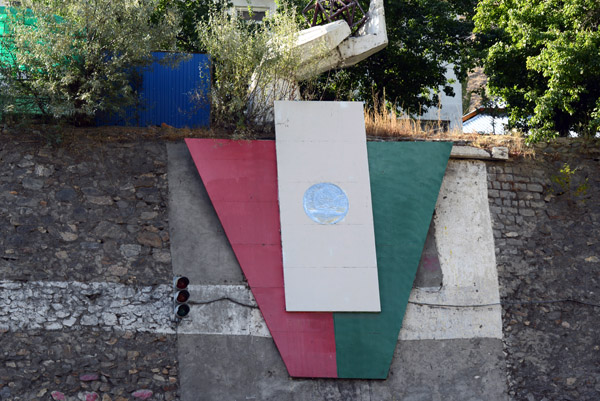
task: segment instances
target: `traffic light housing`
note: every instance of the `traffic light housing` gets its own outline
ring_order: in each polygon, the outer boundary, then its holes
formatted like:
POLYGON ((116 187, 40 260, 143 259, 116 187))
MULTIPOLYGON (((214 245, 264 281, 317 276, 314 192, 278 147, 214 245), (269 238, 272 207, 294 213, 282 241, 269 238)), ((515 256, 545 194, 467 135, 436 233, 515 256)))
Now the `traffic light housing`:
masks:
POLYGON ((187 288, 189 284, 189 278, 182 276, 178 276, 174 278, 173 283, 175 293, 173 297, 174 303, 174 314, 176 318, 180 319, 188 315, 190 311, 190 307, 187 302, 189 301, 190 294, 187 288))

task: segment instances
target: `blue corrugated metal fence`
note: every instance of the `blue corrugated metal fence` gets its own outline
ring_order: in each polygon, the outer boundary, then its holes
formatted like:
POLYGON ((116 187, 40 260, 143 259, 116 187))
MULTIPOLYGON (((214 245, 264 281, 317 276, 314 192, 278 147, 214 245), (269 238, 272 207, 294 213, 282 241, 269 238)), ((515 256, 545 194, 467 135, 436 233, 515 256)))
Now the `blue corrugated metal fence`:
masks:
POLYGON ((158 62, 171 55, 171 53, 157 52, 153 54, 155 61, 151 66, 141 71, 142 83, 139 89, 141 103, 139 107, 127 109, 124 118, 99 116, 97 120, 99 125, 126 125, 145 126, 166 124, 178 128, 190 127, 188 128, 208 127, 210 123, 210 104, 209 100, 210 86, 210 67, 208 54, 190 54, 173 68, 169 65, 164 65, 158 62))

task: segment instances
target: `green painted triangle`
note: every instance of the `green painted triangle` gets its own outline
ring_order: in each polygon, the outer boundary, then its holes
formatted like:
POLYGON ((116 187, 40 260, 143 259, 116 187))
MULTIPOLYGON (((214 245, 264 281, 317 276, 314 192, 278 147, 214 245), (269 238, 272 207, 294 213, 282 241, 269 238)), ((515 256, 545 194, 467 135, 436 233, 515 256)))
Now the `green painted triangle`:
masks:
POLYGON ((388 374, 409 297, 451 150, 453 144, 445 142, 368 142, 368 150, 371 188, 381 304, 381 313, 334 313, 337 364, 339 378, 385 379, 388 374))

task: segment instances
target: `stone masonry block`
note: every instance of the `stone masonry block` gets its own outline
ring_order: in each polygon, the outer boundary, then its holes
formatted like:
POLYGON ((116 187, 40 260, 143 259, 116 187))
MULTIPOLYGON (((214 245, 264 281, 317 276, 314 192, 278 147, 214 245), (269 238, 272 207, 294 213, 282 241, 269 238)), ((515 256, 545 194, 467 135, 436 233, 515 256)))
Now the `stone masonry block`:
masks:
POLYGON ((490 212, 495 215, 501 213, 502 209, 500 207, 494 206, 490 206, 490 212))
POLYGON ((530 182, 530 178, 525 176, 515 175, 514 176, 514 181, 516 182, 520 182, 525 183, 530 182))
POLYGON ((533 217, 535 216, 535 212, 531 209, 520 209, 519 212, 522 216, 529 217, 533 217))
POLYGON ((497 178, 500 181, 509 182, 513 181, 513 175, 511 174, 499 174, 498 173, 497 178))
POLYGON ((506 199, 515 199, 517 196, 517 194, 513 192, 509 191, 503 191, 505 190, 498 192, 500 193, 500 197, 506 199))
POLYGON ((543 188, 542 185, 541 185, 533 183, 531 184, 527 184, 527 189, 532 192, 536 192, 540 193, 543 192, 543 188))

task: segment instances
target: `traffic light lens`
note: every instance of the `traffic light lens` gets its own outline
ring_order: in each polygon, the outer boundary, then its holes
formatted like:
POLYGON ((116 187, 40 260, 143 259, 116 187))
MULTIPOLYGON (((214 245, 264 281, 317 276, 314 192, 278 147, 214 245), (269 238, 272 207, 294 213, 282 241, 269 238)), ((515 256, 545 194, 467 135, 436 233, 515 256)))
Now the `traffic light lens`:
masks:
POLYGON ((180 303, 186 302, 189 298, 190 297, 190 293, 186 290, 181 290, 183 291, 179 291, 176 295, 176 301, 180 303))
POLYGON ((185 289, 189 284, 189 279, 186 277, 179 277, 178 279, 177 277, 175 284, 176 288, 181 289, 185 289))
POLYGON ((178 305, 178 307, 176 309, 176 313, 178 317, 185 317, 190 312, 190 308, 189 305, 185 304, 181 304, 183 305, 178 305))

